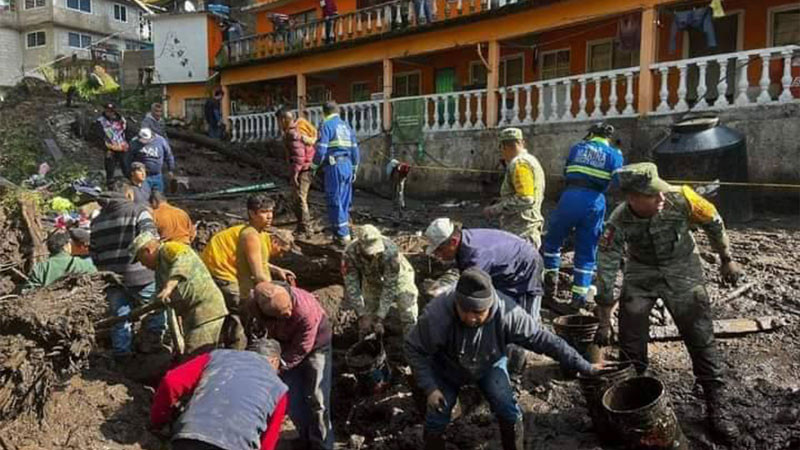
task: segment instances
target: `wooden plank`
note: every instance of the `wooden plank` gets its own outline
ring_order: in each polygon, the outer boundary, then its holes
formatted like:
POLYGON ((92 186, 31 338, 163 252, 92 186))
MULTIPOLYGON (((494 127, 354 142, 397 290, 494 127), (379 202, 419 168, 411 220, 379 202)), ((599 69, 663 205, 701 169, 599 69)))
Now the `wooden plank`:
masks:
MULTIPOLYGON (((783 318, 776 316, 762 316, 764 317, 750 318, 722 319, 713 321, 714 333, 715 337, 735 337, 755 333, 775 330, 782 327, 784 324, 783 318)), ((680 340, 681 336, 676 326, 672 325, 670 326, 661 326, 651 327, 650 332, 651 341, 665 341, 680 340)))

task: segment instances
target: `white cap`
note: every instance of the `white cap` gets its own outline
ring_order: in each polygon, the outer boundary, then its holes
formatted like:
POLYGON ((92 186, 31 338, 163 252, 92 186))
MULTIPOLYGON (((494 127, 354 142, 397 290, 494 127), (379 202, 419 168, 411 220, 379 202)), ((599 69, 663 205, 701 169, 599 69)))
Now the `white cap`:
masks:
POLYGON ((428 240, 428 246, 426 249, 426 253, 430 255, 441 245, 449 239, 455 229, 455 226, 449 218, 437 218, 429 225, 424 234, 426 239, 428 240))
POLYGON ((138 134, 139 139, 143 141, 150 141, 153 137, 153 133, 151 129, 147 128, 141 128, 138 134))

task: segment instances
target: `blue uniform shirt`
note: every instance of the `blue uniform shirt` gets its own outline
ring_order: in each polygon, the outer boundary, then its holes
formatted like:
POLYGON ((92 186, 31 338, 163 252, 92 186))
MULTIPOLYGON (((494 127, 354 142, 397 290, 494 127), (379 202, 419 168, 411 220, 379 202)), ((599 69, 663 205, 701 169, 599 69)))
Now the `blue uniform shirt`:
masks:
POLYGON ((141 162, 145 165, 147 176, 156 175, 161 174, 163 165, 166 163, 168 171, 172 172, 175 167, 175 161, 170 147, 166 139, 156 133, 150 143, 145 143, 135 138, 132 144, 132 162, 141 162))
POLYGON ((609 145, 606 139, 600 138, 594 138, 577 143, 571 147, 565 169, 565 176, 567 180, 579 180, 583 182, 587 182, 601 192, 605 191, 611 179, 612 173, 623 165, 623 156, 619 150, 609 145))
POLYGON ((312 170, 324 165, 330 157, 338 158, 344 156, 349 156, 353 166, 357 166, 360 161, 360 157, 358 145, 355 134, 348 124, 340 118, 338 114, 332 114, 326 117, 319 131, 319 137, 316 146, 316 152, 312 162, 312 170))

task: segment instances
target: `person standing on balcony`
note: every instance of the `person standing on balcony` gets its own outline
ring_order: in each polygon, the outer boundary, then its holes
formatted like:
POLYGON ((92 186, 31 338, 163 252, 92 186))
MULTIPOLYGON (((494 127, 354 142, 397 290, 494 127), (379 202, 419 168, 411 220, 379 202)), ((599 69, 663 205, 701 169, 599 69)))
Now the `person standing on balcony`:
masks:
POLYGON ((129 148, 129 144, 126 139, 125 134, 127 123, 125 119, 117 112, 114 104, 110 103, 105 105, 103 114, 96 120, 101 127, 104 138, 104 144, 106 148, 105 162, 106 180, 107 185, 111 185, 117 165, 120 167, 124 176, 127 177, 129 173, 127 154, 129 148))
POLYGON ((495 217, 499 218, 502 229, 517 235, 531 242, 538 249, 541 244, 541 234, 544 221, 541 211, 545 188, 545 178, 543 170, 538 160, 525 149, 522 131, 518 128, 506 128, 500 132, 500 146, 503 160, 506 164, 506 171, 501 187, 501 198, 499 202, 484 209, 483 214, 490 218, 495 217))
POLYGON ((320 6, 322 9, 323 17, 325 21, 325 34, 326 44, 331 44, 335 42, 336 33, 335 26, 335 19, 338 14, 338 9, 335 0, 320 0, 320 6))
POLYGON ((283 108, 279 113, 280 122, 283 133, 286 152, 286 160, 290 167, 289 182, 292 189, 294 204, 294 211, 299 223, 296 231, 301 234, 307 234, 311 232, 310 225, 311 219, 307 201, 307 197, 312 183, 312 179, 310 167, 315 153, 314 144, 317 139, 317 130, 309 121, 301 117, 295 119, 294 113, 283 108))
POLYGON ((560 199, 556 209, 550 216, 543 246, 545 266, 545 289, 547 299, 553 299, 557 288, 562 245, 564 240, 572 230, 576 231, 572 295, 572 307, 577 308, 585 307, 596 264, 597 244, 602 231, 606 208, 605 192, 611 179, 612 173, 623 165, 623 157, 621 152, 610 144, 615 131, 612 125, 604 123, 592 125, 584 140, 571 147, 565 167, 566 188, 560 199))
POLYGON ((417 19, 417 25, 423 24, 423 16, 425 19, 424 23, 429 24, 433 23, 433 19, 432 6, 433 0, 414 0, 415 15, 417 19))
POLYGON ((204 117, 208 127, 208 134, 210 138, 221 139, 223 136, 224 126, 222 120, 221 107, 221 103, 223 96, 223 91, 218 88, 214 93, 212 98, 207 99, 204 106, 204 117))
POLYGON ((316 153, 313 159, 311 167, 313 175, 320 167, 324 168, 324 181, 329 219, 333 231, 335 243, 343 247, 351 241, 349 225, 349 211, 352 199, 352 186, 355 180, 360 158, 358 145, 354 131, 338 114, 339 106, 333 101, 328 101, 323 107, 325 119, 321 127, 316 153))

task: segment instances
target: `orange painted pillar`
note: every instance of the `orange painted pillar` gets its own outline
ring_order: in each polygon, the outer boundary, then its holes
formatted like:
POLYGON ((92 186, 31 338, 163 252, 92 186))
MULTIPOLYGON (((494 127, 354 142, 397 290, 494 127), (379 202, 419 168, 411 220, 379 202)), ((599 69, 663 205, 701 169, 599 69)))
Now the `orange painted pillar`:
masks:
POLYGON ((650 67, 657 59, 657 10, 653 6, 649 6, 642 9, 641 20, 640 65, 637 110, 639 114, 645 114, 653 110, 654 100, 654 77, 650 67))
POLYGON ((383 108, 382 112, 383 116, 383 130, 387 132, 391 130, 392 122, 392 113, 390 100, 393 89, 393 64, 392 60, 387 58, 383 60, 383 108))
MULTIPOLYGON (((231 106, 230 91, 228 85, 222 85, 221 88, 223 92, 223 97, 221 101, 221 110, 223 119, 223 123, 227 128, 229 118, 231 114, 231 106)), ((184 111, 184 115, 187 113, 184 111)))
POLYGON ((296 75, 297 85, 297 108, 298 112, 297 116, 302 118, 302 113, 305 109, 307 96, 307 89, 306 76, 301 73, 296 75))
POLYGON ((497 125, 498 117, 498 112, 497 91, 499 83, 500 46, 498 40, 490 40, 488 47, 488 58, 489 68, 487 74, 486 118, 486 124, 488 128, 493 128, 497 125))

